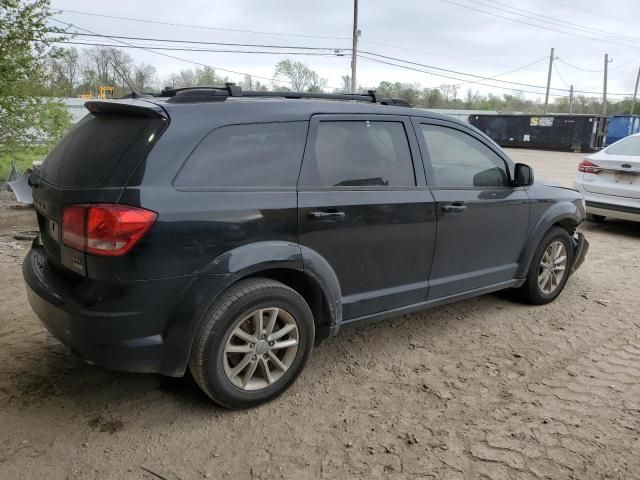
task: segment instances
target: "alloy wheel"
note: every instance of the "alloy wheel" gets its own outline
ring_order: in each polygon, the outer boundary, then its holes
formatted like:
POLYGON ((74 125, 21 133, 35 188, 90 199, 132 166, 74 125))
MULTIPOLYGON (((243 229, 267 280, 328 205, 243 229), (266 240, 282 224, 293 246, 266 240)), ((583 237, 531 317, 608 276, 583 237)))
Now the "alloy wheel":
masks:
POLYGON ((540 261, 538 272, 538 284, 540 289, 543 293, 548 295, 554 293, 561 283, 566 273, 567 263, 567 251, 564 243, 556 240, 547 247, 540 261))
POLYGON ((297 354, 299 342, 299 331, 297 323, 293 316, 285 310, 273 306, 256 310, 240 319, 232 329, 226 341, 223 354, 224 370, 228 380, 237 388, 247 391, 254 391, 266 388, 278 381, 290 368, 297 354))

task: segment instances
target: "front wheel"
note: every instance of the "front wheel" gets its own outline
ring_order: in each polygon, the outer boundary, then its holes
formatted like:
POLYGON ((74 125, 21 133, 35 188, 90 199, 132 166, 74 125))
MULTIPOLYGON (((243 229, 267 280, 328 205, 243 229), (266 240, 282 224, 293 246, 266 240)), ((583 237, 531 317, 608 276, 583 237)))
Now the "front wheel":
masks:
POLYGON ((572 241, 567 231, 559 227, 553 227, 543 238, 534 256, 525 282, 520 289, 521 297, 528 303, 539 305, 548 303, 554 300, 563 289, 568 279, 573 262, 573 250, 572 241))
POLYGON ((312 350, 315 330, 313 316, 307 303, 297 292, 281 283, 270 279, 255 278, 241 281, 228 290, 212 305, 204 316, 195 337, 189 364, 194 378, 205 393, 218 404, 231 409, 251 407, 272 400, 286 390, 302 371, 312 350))

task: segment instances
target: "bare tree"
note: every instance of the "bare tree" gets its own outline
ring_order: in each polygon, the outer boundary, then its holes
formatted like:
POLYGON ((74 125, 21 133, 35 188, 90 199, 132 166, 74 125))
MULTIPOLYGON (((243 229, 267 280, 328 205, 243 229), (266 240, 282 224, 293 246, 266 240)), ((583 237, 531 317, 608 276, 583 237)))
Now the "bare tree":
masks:
POLYGON ((312 91, 317 92, 322 90, 326 85, 327 81, 303 63, 287 59, 278 63, 275 68, 275 78, 285 78, 291 86, 291 90, 300 92, 307 91, 312 91))
POLYGON ((142 63, 134 67, 133 84, 135 89, 140 92, 151 89, 155 86, 156 80, 156 70, 154 66, 149 64, 142 63))
POLYGON ((124 93, 129 90, 127 83, 132 76, 133 64, 132 58, 126 53, 121 50, 111 47, 94 47, 96 48, 82 50, 81 65, 83 83, 82 88, 93 91, 100 86, 110 86, 119 87, 118 95, 124 93))
POLYGON ((57 95, 64 96, 73 96, 80 79, 80 67, 78 50, 74 48, 68 49, 60 49, 56 54, 50 58, 50 64, 51 72, 50 77, 51 85, 57 95))
POLYGON ((196 76, 195 72, 191 69, 180 70, 178 74, 179 80, 177 87, 179 88, 193 86, 196 84, 196 76))
POLYGON ((442 84, 438 88, 444 97, 446 101, 449 101, 451 97, 451 85, 446 84, 442 84))
POLYGON ((252 91, 254 88, 254 83, 252 77, 249 75, 245 75, 243 79, 240 83, 240 85, 243 90, 247 90, 252 91))
POLYGON ((344 75, 346 76, 341 76, 342 85, 340 89, 341 92, 350 92, 351 90, 351 79, 350 75, 344 75))
POLYGON ((172 73, 165 79, 164 84, 166 87, 171 88, 178 88, 180 84, 180 76, 176 73, 172 73))
POLYGON ((470 88, 468 88, 466 94, 466 106, 469 110, 470 109, 474 106, 473 105, 480 101, 481 97, 477 92, 475 92, 470 88))
POLYGON ((259 81, 256 80, 253 84, 255 91, 268 91, 268 89, 267 85, 264 84, 259 81))

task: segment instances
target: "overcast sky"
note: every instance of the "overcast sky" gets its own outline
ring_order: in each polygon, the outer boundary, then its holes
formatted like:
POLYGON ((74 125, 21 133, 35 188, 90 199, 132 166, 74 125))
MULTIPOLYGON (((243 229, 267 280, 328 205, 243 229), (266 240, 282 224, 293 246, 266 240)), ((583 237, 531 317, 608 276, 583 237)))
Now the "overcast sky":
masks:
MULTIPOLYGON (((359 28, 363 30, 358 49, 431 66, 505 80, 535 85, 546 85, 549 49, 555 47, 557 68, 552 77, 552 87, 565 88, 572 83, 577 90, 602 92, 603 54, 610 53, 609 92, 632 92, 640 59, 640 34, 637 27, 640 16, 640 0, 518 0, 360 0, 359 28), (539 24, 531 13, 547 16, 545 29, 522 23, 539 24), (507 75, 500 75, 539 60, 536 64, 507 75), (509 13, 509 5, 518 7, 520 17, 509 13), (518 19, 518 23, 498 16, 518 19)), ((312 2, 288 0, 245 0, 223 1, 187 0, 112 0, 108 2, 81 0, 52 0, 52 7, 64 11, 56 18, 99 34, 218 42, 268 44, 340 48, 348 53, 351 46, 352 0, 327 0, 312 2), (194 28, 130 21, 71 13, 67 10, 201 26, 194 28), (234 32, 223 29, 260 31, 265 33, 234 32)), ((417 83, 425 87, 453 84, 460 85, 460 97, 469 88, 479 92, 508 93, 516 88, 539 91, 529 87, 516 87, 490 80, 484 82, 505 86, 507 90, 472 84, 373 62, 363 58, 358 61, 358 85, 373 87, 383 80, 417 83)), ((238 82, 242 77, 222 70, 226 69, 264 77, 273 77, 273 66, 287 55, 269 55, 172 51, 167 54, 212 66, 238 82)), ((290 56, 307 64, 327 80, 330 87, 341 86, 341 75, 350 74, 350 57, 290 56)), ((186 62, 165 57, 144 50, 124 49, 137 61, 156 65, 160 79, 166 78, 169 73, 194 66, 186 62)), ((443 75, 457 77, 461 75, 439 71, 443 75)), ((76 41, 91 41, 85 37, 76 41)), ((128 40, 140 44, 145 42, 128 40)))

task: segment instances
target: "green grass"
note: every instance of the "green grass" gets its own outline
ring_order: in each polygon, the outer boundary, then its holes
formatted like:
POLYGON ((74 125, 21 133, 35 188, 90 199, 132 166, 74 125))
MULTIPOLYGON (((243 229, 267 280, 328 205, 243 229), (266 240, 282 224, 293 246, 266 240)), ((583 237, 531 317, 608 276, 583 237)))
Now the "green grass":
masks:
POLYGON ((10 153, 6 152, 0 153, 0 183, 5 180, 10 171, 11 165, 11 161, 14 160, 19 171, 23 172, 28 168, 32 168, 32 162, 36 160, 40 160, 44 159, 50 148, 49 146, 34 146, 32 147, 21 147, 10 153))

